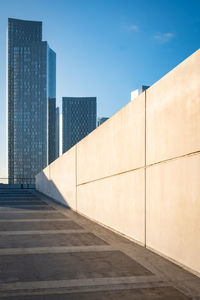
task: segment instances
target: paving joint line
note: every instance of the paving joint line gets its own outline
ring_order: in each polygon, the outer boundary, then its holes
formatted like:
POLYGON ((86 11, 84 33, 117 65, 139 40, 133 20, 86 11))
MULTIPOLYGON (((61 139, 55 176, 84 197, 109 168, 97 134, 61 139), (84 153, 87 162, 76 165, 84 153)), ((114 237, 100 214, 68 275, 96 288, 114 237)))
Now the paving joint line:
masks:
POLYGON ((88 232, 87 230, 81 229, 70 229, 66 230, 43 230, 27 231, 0 231, 0 236, 7 235, 26 235, 31 234, 29 235, 35 234, 51 234, 66 233, 81 233, 88 232))
POLYGON ((42 247, 22 248, 8 248, 0 249, 0 256, 9 255, 16 255, 41 254, 62 253, 68 253, 87 252, 94 252, 115 251, 119 250, 109 245, 92 245, 90 246, 71 246, 51 247, 42 247))

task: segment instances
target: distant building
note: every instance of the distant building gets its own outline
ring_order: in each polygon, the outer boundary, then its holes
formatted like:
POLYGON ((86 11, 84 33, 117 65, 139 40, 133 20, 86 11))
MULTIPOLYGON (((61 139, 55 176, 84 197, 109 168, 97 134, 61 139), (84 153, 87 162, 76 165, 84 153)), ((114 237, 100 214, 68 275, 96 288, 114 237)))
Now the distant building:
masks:
POLYGON ((96 128, 96 97, 62 97, 62 112, 63 124, 62 133, 63 131, 62 137, 63 153, 65 152, 96 128))
POLYGON ((108 117, 101 117, 103 118, 98 118, 97 125, 98 126, 99 126, 105 122, 105 121, 109 119, 108 117))
POLYGON ((150 87, 148 86, 142 85, 140 88, 135 90, 131 92, 131 102, 133 100, 139 95, 147 89, 150 87))
POLYGON ((63 113, 60 113, 59 118, 59 156, 61 156, 63 152, 62 151, 63 145, 62 140, 63 136, 62 138, 63 133, 63 129, 62 131, 63 126, 62 119, 63 121, 62 114, 63 113))
POLYGON ((48 100, 48 120, 47 125, 48 137, 48 141, 47 150, 48 148, 47 155, 47 164, 49 164, 55 160, 56 158, 56 55, 54 51, 52 49, 48 48, 47 67, 47 74, 48 78, 47 82, 48 100))
POLYGON ((47 164, 55 159, 55 113, 56 91, 56 55, 54 51, 50 49, 46 41, 42 41, 42 22, 32 21, 27 21, 8 18, 7 49, 7 100, 8 122, 7 126, 8 130, 8 171, 9 183, 33 183, 36 174, 42 170, 47 164))
POLYGON ((55 153, 56 158, 59 157, 59 152, 60 140, 59 142, 60 138, 59 139, 60 135, 60 118, 59 111, 59 107, 57 107, 56 110, 56 155, 55 153))

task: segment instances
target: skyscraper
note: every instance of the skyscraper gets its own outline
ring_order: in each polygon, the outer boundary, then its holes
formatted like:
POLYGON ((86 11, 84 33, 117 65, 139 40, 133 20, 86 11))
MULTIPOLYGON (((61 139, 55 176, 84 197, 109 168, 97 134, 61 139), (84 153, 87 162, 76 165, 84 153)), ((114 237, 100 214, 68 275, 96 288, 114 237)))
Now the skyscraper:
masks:
POLYGON ((63 153, 69 149, 96 128, 96 97, 62 97, 62 110, 63 126, 62 130, 63 134, 62 142, 63 148, 63 153))
POLYGON ((109 119, 108 117, 100 117, 102 118, 98 118, 97 122, 97 126, 99 126, 109 119))
POLYGON ((59 111, 59 107, 57 107, 56 110, 56 158, 59 157, 59 146, 60 140, 59 142, 60 130, 60 118, 59 111))
POLYGON ((47 95, 48 99, 48 103, 47 107, 48 113, 48 118, 47 127, 48 135, 47 140, 48 138, 47 150, 48 148, 47 155, 47 164, 49 164, 55 160, 56 158, 56 55, 54 51, 50 48, 48 46, 47 51, 47 83, 48 91, 47 95))
POLYGON ((7 48, 7 104, 8 118, 7 122, 8 134, 8 175, 10 183, 28 183, 34 181, 34 176, 50 162, 55 158, 55 136, 56 82, 56 55, 49 47, 46 41, 42 41, 42 22, 18 20, 9 18, 8 23, 7 48))

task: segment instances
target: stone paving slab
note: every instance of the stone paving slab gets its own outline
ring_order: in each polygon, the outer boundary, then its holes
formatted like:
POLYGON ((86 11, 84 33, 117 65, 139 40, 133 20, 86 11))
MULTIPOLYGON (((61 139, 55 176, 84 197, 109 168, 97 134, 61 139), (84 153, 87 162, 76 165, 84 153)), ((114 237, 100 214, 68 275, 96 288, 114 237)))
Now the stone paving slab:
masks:
MULTIPOLYGON (((191 299, 172 287, 159 287, 155 288, 133 289, 124 290, 104 291, 74 293, 61 294, 43 295, 27 296, 13 297, 9 297, 10 300, 49 300, 106 300, 184 300, 191 299)), ((0 299, 9 299, 4 297, 0 299)))
POLYGON ((103 245, 107 245, 107 243, 98 237, 91 233, 88 233, 84 232, 86 233, 63 233, 59 234, 59 233, 55 234, 31 235, 10 235, 8 236, 4 235, 0 235, 0 249, 13 248, 21 248, 42 247, 55 247, 59 245, 59 247, 66 246, 80 246, 103 245))
POLYGON ((39 230, 33 231, 35 230, 27 231, 29 230, 19 231, 0 231, 0 235, 2 236, 5 235, 7 236, 15 234, 16 235, 34 235, 52 234, 67 233, 65 234, 74 233, 83 232, 87 232, 86 230, 82 229, 77 229, 57 230, 51 230, 47 229, 49 230, 39 230))
POLYGON ((11 195, 6 195, 0 194, 0 200, 4 200, 3 199, 7 200, 12 199, 10 200, 15 199, 17 200, 22 199, 29 199, 27 200, 32 199, 39 199, 38 197, 34 197, 34 196, 30 194, 31 195, 13 195, 15 194, 11 195))
POLYGON ((36 201, 41 201, 43 202, 43 200, 42 200, 38 197, 34 197, 33 195, 25 196, 8 196, 4 195, 3 197, 1 194, 0 199, 0 201, 24 201, 22 200, 29 201, 33 200, 36 201))
POLYGON ((14 205, 12 204, 17 205, 26 205, 27 202, 27 204, 32 203, 40 203, 41 205, 45 205, 45 202, 40 200, 41 199, 33 199, 35 198, 25 199, 26 198, 22 199, 23 198, 18 199, 14 198, 12 199, 8 198, 10 199, 0 199, 0 206, 4 204, 8 204, 9 206, 9 204, 14 205))
POLYGON ((14 207, 12 206, 17 207, 22 205, 23 207, 24 205, 27 206, 32 205, 30 206, 39 205, 45 205, 43 206, 47 205, 47 204, 41 201, 36 201, 30 200, 32 201, 26 201, 28 200, 24 201, 19 200, 17 201, 0 201, 0 207, 11 207, 9 206, 14 207))
MULTIPOLYGON (((54 219, 63 219, 64 215, 58 212, 37 212, 39 211, 32 213, 34 212, 30 212, 27 214, 25 214, 21 212, 13 213, 14 212, 6 213, 4 212, 2 213, 0 208, 0 220, 10 220, 17 219, 21 220, 26 219, 50 219, 51 217, 52 221, 54 219)), ((68 218, 66 217, 65 217, 66 219, 68 218)))
POLYGON ((28 210, 40 210, 38 211, 45 210, 55 210, 54 208, 46 205, 40 205, 36 206, 32 205, 8 205, 5 207, 2 206, 0 210, 3 211, 9 211, 22 210, 20 211, 25 210, 23 211, 28 210))
POLYGON ((8 195, 6 196, 13 195, 24 195, 22 196, 27 195, 32 195, 32 192, 31 191, 23 190, 25 191, 18 190, 20 191, 14 190, 8 190, 0 189, 0 195, 8 195))
POLYGON ((52 254, 63 253, 84 252, 89 252, 110 251, 117 250, 112 247, 113 246, 105 245, 93 245, 87 246, 83 245, 85 246, 63 246, 41 247, 21 248, 12 248, 0 249, 0 256, 5 255, 14 255, 39 254, 52 254))
POLYGON ((0 199, 10 199, 8 198, 13 199, 13 198, 17 199, 21 199, 19 198, 24 199, 38 199, 40 198, 36 196, 35 198, 32 194, 9 194, 11 195, 5 194, 1 194, 0 192, 0 199))
MULTIPOLYGON (((26 218, 28 219, 10 219, 9 218, 9 223, 13 223, 14 221, 14 223, 19 222, 23 223, 24 222, 47 222, 47 221, 51 222, 53 220, 49 218, 44 219, 40 219, 38 218, 34 219, 34 218, 30 220, 31 219, 26 218)), ((66 218, 63 218, 63 217, 61 218, 54 218, 53 221, 64 221, 64 222, 70 219, 66 218)), ((8 220, 6 219, 0 219, 0 223, 4 223, 8 222, 8 220)))
POLYGON ((71 299, 91 300, 112 299, 121 300, 138 299, 157 300, 200 299, 200 278, 197 277, 171 262, 117 234, 58 204, 48 197, 33 191, 20 190, 9 192, 0 192, 0 299, 32 300, 71 299), (6 206, 3 201, 7 201, 6 206))
POLYGON ((33 281, 73 279, 90 278, 113 277, 152 275, 151 272, 130 258, 120 251, 103 251, 101 252, 79 252, 71 253, 43 254, 11 255, 7 255, 1 256, 0 265, 0 282, 13 282, 18 281, 22 282, 33 281), (12 269, 11 269, 6 266, 12 266, 12 269))
POLYGON ((39 230, 55 230, 74 229, 81 229, 82 227, 73 221, 69 220, 63 221, 57 221, 53 220, 51 221, 35 222, 31 222, 31 219, 30 221, 24 222, 0 222, 0 231, 25 231, 34 230, 32 231, 39 230))

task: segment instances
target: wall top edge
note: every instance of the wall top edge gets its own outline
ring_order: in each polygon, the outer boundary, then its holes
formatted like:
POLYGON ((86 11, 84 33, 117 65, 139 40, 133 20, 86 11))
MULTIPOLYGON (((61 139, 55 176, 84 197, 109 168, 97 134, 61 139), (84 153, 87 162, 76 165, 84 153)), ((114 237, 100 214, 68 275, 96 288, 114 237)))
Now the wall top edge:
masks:
POLYGON ((191 60, 194 59, 195 56, 199 56, 199 62, 200 60, 200 48, 194 52, 189 56, 182 61, 172 69, 163 76, 149 87, 146 91, 147 95, 155 88, 157 88, 158 85, 165 80, 172 74, 176 72, 180 69, 184 67, 186 65, 190 64, 191 60))

